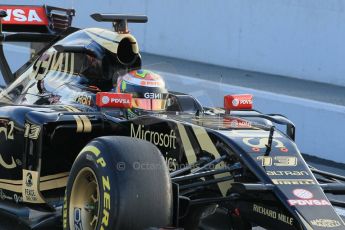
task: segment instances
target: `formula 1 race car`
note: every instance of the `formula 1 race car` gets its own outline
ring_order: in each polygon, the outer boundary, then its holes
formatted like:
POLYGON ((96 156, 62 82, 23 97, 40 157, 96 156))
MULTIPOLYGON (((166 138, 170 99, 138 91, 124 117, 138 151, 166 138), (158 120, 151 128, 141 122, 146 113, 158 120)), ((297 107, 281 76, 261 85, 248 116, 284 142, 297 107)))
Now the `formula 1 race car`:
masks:
MULTIPOLYGON (((143 23, 147 21, 147 16, 130 15, 94 14, 90 16, 97 21, 113 23, 114 31, 96 28, 80 29, 71 26, 74 10, 45 6, 12 6, 0 6, 1 23, 0 68, 4 82, 0 97, 0 227, 20 229, 156 229, 160 228, 179 229, 217 229, 209 224, 224 221, 223 229, 249 229, 259 226, 270 229, 345 229, 344 221, 345 203, 333 197, 326 197, 326 193, 341 194, 345 192, 344 177, 312 168, 306 163, 294 142, 295 126, 286 117, 276 114, 266 115, 254 110, 251 95, 225 95, 223 108, 211 108, 203 106, 196 98, 183 92, 153 91, 164 84, 158 76, 143 70, 141 57, 136 39, 129 33, 128 23, 143 23), (30 46, 22 46, 30 51, 25 63, 13 73, 4 51, 7 45, 18 44, 25 41, 30 46), (138 75, 132 82, 151 91, 134 90, 130 93, 123 92, 134 86, 125 76, 133 72, 138 75), (139 105, 149 106, 144 110, 139 110, 139 105), (147 78, 140 75, 149 73, 147 78)), ((15 65, 24 56, 15 56, 15 65)))

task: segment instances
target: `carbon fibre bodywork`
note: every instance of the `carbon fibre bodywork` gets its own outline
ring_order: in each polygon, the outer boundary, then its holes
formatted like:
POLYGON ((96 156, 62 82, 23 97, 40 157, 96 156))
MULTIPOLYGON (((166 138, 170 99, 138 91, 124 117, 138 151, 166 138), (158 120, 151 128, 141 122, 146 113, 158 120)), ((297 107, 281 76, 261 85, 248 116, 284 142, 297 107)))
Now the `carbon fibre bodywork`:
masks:
MULTIPOLYGON (((164 112, 156 113, 148 112, 136 117, 130 117, 125 109, 112 108, 108 109, 100 108, 96 105, 96 94, 101 91, 111 91, 115 76, 141 67, 141 59, 135 38, 131 34, 113 32, 101 29, 74 30, 53 36, 55 45, 50 44, 35 56, 14 75, 16 80, 5 88, 0 94, 0 196, 0 211, 14 214, 30 228, 46 224, 52 213, 57 213, 53 222, 60 218, 62 204, 69 172, 75 159, 83 147, 94 138, 102 136, 128 136, 149 141, 158 147, 165 158, 175 187, 175 227, 179 226, 179 220, 188 214, 190 207, 197 206, 202 207, 205 215, 213 204, 227 210, 228 217, 272 229, 345 229, 345 224, 333 208, 334 203, 327 198, 324 191, 341 193, 345 191, 343 184, 338 182, 345 179, 338 176, 335 181, 332 176, 324 174, 327 179, 318 180, 304 160, 294 142, 294 125, 282 115, 265 115, 253 110, 227 112, 210 108, 203 108, 197 100, 191 96, 170 91, 170 98, 173 102, 164 112), (286 133, 281 132, 273 126, 274 123, 287 126, 286 133), (32 215, 39 211, 40 215, 32 215)), ((138 164, 125 167, 138 167, 145 170, 157 167, 147 164, 138 164)), ((121 165, 116 165, 114 170, 123 170, 121 165)))

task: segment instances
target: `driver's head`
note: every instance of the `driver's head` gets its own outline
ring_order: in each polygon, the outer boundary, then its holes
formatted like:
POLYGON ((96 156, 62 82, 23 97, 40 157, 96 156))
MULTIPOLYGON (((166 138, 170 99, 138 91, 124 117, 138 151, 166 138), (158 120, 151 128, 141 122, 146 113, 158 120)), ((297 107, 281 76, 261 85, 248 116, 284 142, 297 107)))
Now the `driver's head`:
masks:
POLYGON ((123 93, 131 93, 133 98, 132 103, 133 108, 146 111, 160 111, 165 110, 167 102, 168 92, 165 86, 165 82, 161 76, 151 71, 147 70, 139 69, 141 70, 135 70, 128 73, 123 76, 119 77, 117 81, 116 92, 123 93))

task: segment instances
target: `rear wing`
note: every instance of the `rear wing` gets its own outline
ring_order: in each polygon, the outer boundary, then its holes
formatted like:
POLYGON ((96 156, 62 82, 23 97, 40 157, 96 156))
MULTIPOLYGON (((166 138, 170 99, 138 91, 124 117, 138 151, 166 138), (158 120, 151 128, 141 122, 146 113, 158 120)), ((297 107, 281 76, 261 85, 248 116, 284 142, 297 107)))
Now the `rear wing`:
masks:
POLYGON ((53 34, 59 33, 67 29, 71 26, 72 20, 75 15, 75 10, 49 6, 45 5, 41 6, 27 5, 0 5, 0 11, 3 10, 7 12, 7 16, 2 19, 3 31, 12 32, 33 32, 53 34))
POLYGON ((71 27, 72 20, 76 10, 54 7, 45 5, 41 6, 27 5, 0 5, 0 70, 4 80, 7 85, 14 81, 18 71, 20 72, 22 68, 26 68, 26 64, 23 66, 13 74, 10 68, 7 60, 5 56, 3 46, 4 42, 19 42, 23 41, 28 42, 45 42, 50 43, 43 47, 38 47, 39 51, 31 58, 33 59, 47 48, 54 42, 63 37, 78 29, 71 27), (10 32, 5 34, 4 35, 3 31, 10 32))

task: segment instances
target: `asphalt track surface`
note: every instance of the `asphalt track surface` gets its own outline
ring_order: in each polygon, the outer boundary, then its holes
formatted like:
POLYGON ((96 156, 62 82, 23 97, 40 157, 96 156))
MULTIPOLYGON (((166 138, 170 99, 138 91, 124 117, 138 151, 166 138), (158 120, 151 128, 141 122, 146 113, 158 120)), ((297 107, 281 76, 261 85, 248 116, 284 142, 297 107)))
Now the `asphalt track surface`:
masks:
POLYGON ((337 86, 329 84, 314 82, 287 77, 268 74, 231 68, 229 68, 202 63, 155 55, 152 54, 142 53, 143 61, 143 67, 149 69, 192 77, 220 82, 231 85, 244 87, 281 94, 297 97, 345 106, 345 87, 337 86))
MULTIPOLYGON (((143 64, 144 68, 165 72, 168 72, 181 75, 220 82, 232 85, 245 87, 292 96, 304 98, 339 105, 345 106, 345 87, 336 86, 328 84, 307 81, 280 76, 229 68, 178 59, 143 53, 143 64)), ((309 164, 321 170, 327 171, 345 176, 345 165, 306 155, 305 158, 309 164)), ((5 216, 0 216, 0 230, 27 229, 21 225, 5 216)), ((216 230, 225 229, 226 221, 219 221, 219 217, 213 220, 213 228, 206 228, 216 230)), ((254 230, 261 230, 264 228, 255 227, 254 230)), ((57 227, 47 229, 61 229, 57 227)))

